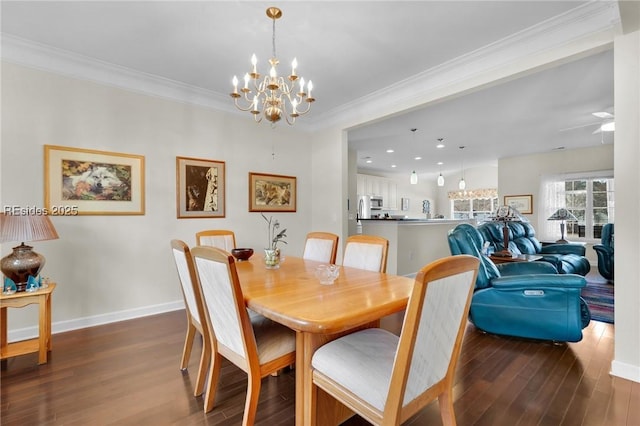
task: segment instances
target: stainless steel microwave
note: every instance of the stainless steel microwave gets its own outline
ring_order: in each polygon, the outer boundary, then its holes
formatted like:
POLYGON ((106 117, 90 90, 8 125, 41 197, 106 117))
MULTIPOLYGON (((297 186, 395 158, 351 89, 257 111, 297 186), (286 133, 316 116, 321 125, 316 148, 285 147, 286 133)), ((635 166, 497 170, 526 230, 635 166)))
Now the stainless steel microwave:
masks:
POLYGON ((380 197, 372 196, 371 199, 371 210, 381 210, 383 206, 383 199, 380 197))

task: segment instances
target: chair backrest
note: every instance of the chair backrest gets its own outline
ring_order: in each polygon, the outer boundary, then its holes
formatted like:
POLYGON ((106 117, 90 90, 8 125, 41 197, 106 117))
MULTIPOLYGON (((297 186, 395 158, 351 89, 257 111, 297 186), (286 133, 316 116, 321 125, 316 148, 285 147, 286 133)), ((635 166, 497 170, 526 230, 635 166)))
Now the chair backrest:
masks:
POLYGON ((608 223, 603 226, 601 234, 601 244, 605 246, 609 247, 613 249, 614 247, 614 223, 608 223))
POLYGON ((313 260, 333 264, 335 264, 339 237, 335 234, 324 232, 311 232, 307 234, 303 255, 303 259, 313 260))
POLYGON ((420 401, 427 401, 439 395, 453 384, 455 369, 460 352, 480 259, 467 255, 458 255, 437 260, 422 268, 417 275, 407 308, 392 372, 391 381, 384 412, 384 419, 397 419, 387 424, 399 424, 419 410, 420 401))
POLYGON ((175 239, 171 241, 171 246, 177 270, 183 296, 186 308, 190 316, 198 325, 202 326, 204 310, 202 303, 202 297, 197 283, 197 279, 195 270, 189 247, 181 240, 175 239))
POLYGON ((386 272, 387 258, 389 243, 387 239, 378 236, 364 235, 351 235, 347 239, 342 265, 344 266, 351 267, 373 271, 386 272))
POLYGON ((233 231, 227 230, 205 230, 196 233, 196 244, 199 246, 203 245, 217 247, 229 252, 236 247, 235 235, 233 231))
POLYGON ((458 225, 448 233, 448 241, 451 254, 456 255, 464 254, 473 256, 479 258, 481 262, 476 282, 476 288, 478 289, 490 287, 492 279, 500 276, 500 272, 492 261, 480 252, 485 242, 480 232, 472 225, 464 223, 458 225))
POLYGON ((246 308, 233 257, 227 252, 216 247, 206 246, 196 246, 191 251, 195 268, 202 295, 206 324, 211 335, 215 335, 216 351, 246 371, 250 364, 258 365, 258 357, 252 325, 246 308))

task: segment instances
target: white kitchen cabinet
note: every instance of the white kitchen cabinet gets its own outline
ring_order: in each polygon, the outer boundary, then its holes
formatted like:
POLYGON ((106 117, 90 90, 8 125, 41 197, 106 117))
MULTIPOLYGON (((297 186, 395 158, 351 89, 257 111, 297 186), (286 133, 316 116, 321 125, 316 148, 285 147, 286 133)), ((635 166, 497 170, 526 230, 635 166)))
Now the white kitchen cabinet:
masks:
POLYGON ((357 174, 357 192, 358 196, 364 195, 379 196, 383 198, 383 209, 388 210, 397 210, 397 185, 395 181, 386 178, 361 174, 357 174))

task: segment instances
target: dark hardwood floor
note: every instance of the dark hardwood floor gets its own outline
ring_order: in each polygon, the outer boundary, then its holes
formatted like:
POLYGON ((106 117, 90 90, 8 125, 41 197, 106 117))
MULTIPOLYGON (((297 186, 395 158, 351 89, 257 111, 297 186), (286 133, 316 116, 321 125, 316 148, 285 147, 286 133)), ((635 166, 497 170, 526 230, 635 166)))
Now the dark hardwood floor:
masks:
MULTIPOLYGON (((53 348, 48 365, 37 366, 37 354, 13 358, 3 362, 1 377, 1 425, 236 425, 241 423, 246 387, 246 376, 241 370, 225 361, 214 411, 204 414, 202 398, 191 396, 200 352, 198 343, 194 349, 188 372, 180 372, 179 365, 186 324, 184 311, 170 313, 53 335, 53 348)), ((640 425, 640 384, 613 377, 608 374, 613 353, 613 326, 593 321, 585 331, 583 342, 557 345, 547 342, 530 341, 483 334, 469 324, 464 342, 455 385, 455 410, 459 425, 640 425)), ((294 425, 294 371, 288 371, 277 377, 263 379, 256 425, 294 425)), ((412 425, 441 424, 437 404, 432 403, 407 423, 412 425)), ((363 425, 368 423, 353 417, 345 425, 363 425)))

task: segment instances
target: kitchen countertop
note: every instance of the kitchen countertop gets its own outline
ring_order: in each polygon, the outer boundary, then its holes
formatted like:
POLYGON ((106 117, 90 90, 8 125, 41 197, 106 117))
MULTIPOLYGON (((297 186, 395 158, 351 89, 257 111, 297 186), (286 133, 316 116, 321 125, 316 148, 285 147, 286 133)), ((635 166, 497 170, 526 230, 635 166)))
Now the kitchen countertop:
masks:
POLYGON ((365 222, 374 222, 378 223, 383 222, 398 223, 402 223, 406 222, 411 223, 451 223, 466 222, 469 220, 455 219, 428 219, 406 218, 374 218, 372 219, 359 219, 360 221, 365 222))

